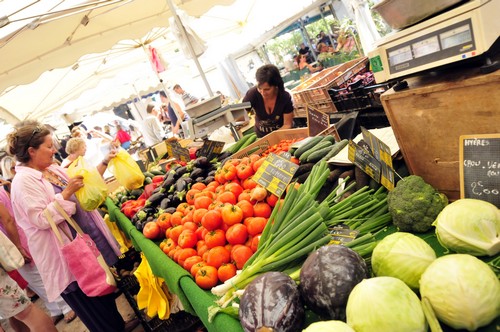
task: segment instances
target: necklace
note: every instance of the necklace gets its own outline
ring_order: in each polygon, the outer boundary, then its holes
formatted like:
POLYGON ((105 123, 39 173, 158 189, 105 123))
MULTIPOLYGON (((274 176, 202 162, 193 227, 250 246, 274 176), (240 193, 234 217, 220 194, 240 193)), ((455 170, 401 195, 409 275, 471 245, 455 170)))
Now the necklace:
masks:
POLYGON ((67 182, 67 181, 56 174, 50 170, 49 171, 48 169, 43 172, 43 177, 53 184, 58 186, 61 187, 66 187, 68 183, 67 182))

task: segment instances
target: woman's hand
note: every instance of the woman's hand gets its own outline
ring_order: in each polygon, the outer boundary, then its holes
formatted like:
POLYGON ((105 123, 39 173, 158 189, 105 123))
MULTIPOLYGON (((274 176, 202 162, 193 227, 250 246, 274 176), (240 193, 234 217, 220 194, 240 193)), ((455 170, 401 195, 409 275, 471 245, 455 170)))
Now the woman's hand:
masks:
POLYGON ((69 180, 67 186, 61 193, 62 195, 65 200, 68 200, 73 194, 84 186, 83 180, 83 176, 79 175, 78 175, 70 179, 69 180))

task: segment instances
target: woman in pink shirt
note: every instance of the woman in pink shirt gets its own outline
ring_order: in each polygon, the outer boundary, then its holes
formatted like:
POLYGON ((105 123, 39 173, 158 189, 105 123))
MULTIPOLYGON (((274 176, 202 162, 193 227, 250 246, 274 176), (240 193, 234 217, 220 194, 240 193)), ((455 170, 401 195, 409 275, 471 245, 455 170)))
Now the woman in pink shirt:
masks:
MULTIPOLYGON (((97 211, 85 212, 75 198, 74 192, 83 187, 83 177, 68 178, 66 169, 54 164, 54 155, 57 151, 53 145, 51 133, 46 127, 35 121, 25 121, 18 124, 8 136, 8 152, 16 157, 19 164, 16 167, 16 173, 11 186, 11 201, 16 221, 26 234, 29 250, 43 280, 49 301, 54 301, 59 295, 65 300, 91 332, 112 331, 123 331, 125 327, 123 319, 117 309, 114 294, 95 297, 89 297, 80 289, 63 256, 57 239, 44 215, 45 209, 51 214, 55 223, 61 228, 73 234, 65 220, 55 208, 55 201, 70 215, 74 218, 81 228, 93 239, 108 265, 112 265, 116 263, 120 254, 118 244, 97 211)), ((63 236, 65 242, 71 241, 63 236)))

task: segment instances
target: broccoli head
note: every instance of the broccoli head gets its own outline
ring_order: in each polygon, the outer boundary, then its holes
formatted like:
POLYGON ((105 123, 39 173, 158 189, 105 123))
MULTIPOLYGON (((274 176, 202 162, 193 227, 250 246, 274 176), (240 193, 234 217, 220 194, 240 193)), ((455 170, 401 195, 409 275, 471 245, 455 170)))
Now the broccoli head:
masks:
POLYGON ((394 189, 388 195, 388 208, 392 218, 393 222, 398 228, 401 231, 422 233, 428 231, 439 213, 449 203, 446 195, 440 193, 434 188, 423 180, 420 176, 415 175, 411 175, 399 181, 394 189))

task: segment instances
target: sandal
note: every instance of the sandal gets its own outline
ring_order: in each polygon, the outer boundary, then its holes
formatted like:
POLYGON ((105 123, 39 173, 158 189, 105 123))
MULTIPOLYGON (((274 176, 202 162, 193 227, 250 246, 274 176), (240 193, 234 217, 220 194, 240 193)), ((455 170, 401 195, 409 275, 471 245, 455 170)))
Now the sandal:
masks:
POLYGON ((76 313, 72 310, 70 311, 64 315, 64 319, 65 323, 69 323, 75 319, 76 317, 76 313))
POLYGON ((55 325, 59 322, 65 317, 63 316, 65 315, 61 314, 57 316, 53 316, 51 317, 54 325, 55 325))

